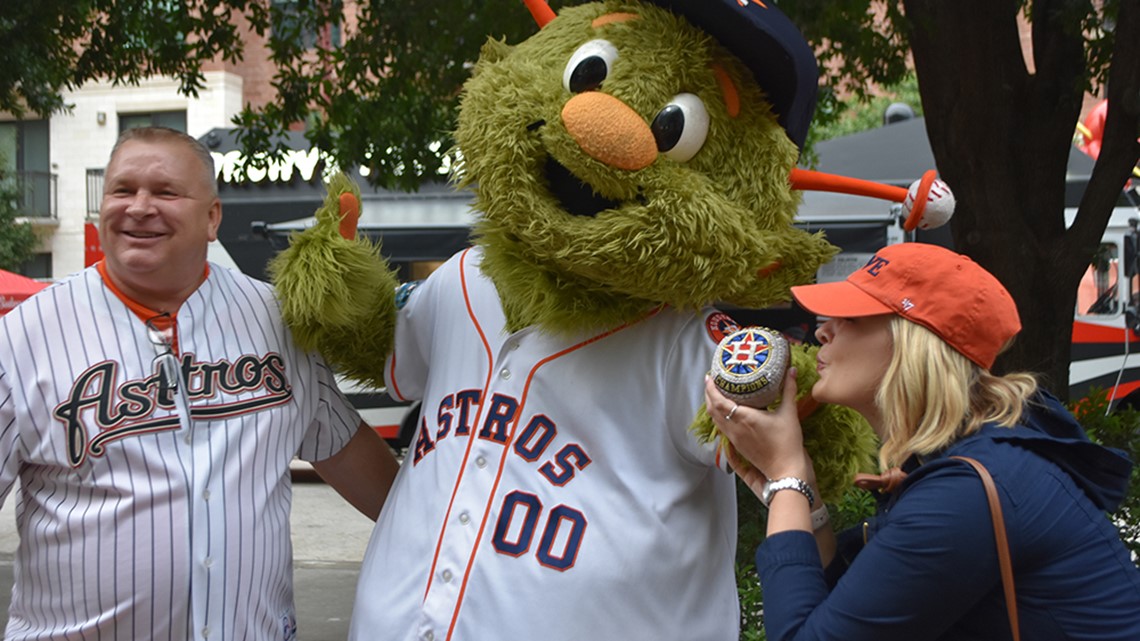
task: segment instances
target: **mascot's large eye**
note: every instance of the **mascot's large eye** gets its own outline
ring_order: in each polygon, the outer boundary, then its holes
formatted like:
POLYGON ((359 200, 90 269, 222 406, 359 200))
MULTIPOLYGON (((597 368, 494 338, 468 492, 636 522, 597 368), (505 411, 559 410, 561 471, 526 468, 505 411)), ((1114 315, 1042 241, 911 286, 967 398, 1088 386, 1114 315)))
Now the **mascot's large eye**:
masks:
POLYGON ((677 96, 657 114, 651 125, 651 130, 656 140, 658 149, 668 157, 680 162, 687 162, 702 148, 707 138, 709 126, 709 115, 701 99, 692 93, 682 93, 677 96))
POLYGON ((611 67, 618 57, 618 52, 615 46, 607 40, 596 39, 588 42, 579 47, 571 57, 564 71, 563 84, 566 89, 574 93, 580 93, 599 89, 602 83, 609 74, 611 67))

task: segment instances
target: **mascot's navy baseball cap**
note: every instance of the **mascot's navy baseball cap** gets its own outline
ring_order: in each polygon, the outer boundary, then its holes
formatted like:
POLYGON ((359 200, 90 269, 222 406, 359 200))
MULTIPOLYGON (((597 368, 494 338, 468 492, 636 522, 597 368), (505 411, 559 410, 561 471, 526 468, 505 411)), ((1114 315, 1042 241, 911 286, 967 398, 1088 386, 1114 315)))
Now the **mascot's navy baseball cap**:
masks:
POLYGON ((818 89, 818 66, 813 52, 798 29, 775 5, 773 0, 646 0, 683 17, 715 39, 748 67, 771 103, 779 123, 793 142, 802 149, 815 108, 818 89))

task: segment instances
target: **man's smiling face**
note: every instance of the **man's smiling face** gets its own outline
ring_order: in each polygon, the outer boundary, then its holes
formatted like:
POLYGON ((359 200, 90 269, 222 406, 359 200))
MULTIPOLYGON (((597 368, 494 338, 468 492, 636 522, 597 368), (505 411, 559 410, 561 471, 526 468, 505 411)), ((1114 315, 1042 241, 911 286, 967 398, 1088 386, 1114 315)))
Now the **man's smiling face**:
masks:
POLYGON ((195 286, 200 280, 204 269, 208 242, 215 240, 221 217, 221 205, 211 186, 211 177, 199 158, 184 144, 170 140, 128 140, 121 144, 106 169, 104 193, 100 208, 99 236, 108 270, 119 284, 134 288, 150 289, 158 285, 181 288, 195 286))

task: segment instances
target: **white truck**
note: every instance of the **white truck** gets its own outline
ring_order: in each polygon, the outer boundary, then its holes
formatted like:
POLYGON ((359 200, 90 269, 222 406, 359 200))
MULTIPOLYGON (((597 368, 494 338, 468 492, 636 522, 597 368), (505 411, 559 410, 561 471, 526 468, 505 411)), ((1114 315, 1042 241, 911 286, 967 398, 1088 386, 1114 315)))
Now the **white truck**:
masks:
MULTIPOLYGON (((1080 284, 1074 318, 1069 382, 1071 399, 1082 398, 1094 387, 1107 390, 1109 399, 1116 405, 1124 404, 1140 407, 1140 333, 1140 275, 1138 271, 1140 243, 1140 208, 1133 204, 1121 204, 1115 208, 1100 243, 1080 284)), ((1067 222, 1071 223, 1075 210, 1067 211, 1067 222)))

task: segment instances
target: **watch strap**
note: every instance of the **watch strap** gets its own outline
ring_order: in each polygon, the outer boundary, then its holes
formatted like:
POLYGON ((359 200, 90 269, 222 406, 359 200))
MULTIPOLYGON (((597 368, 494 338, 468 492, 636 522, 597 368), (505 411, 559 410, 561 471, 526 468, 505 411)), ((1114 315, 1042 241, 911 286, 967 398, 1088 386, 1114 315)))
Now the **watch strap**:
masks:
POLYGON ((812 531, 817 531, 826 525, 830 521, 828 509, 826 505, 821 505, 819 508, 811 512, 812 531))
POLYGON ((813 508, 815 504, 815 499, 814 494, 807 482, 801 479, 794 477, 785 477, 773 480, 770 480, 765 484, 760 497, 762 502, 766 507, 770 506, 773 496, 778 492, 784 490, 794 490, 804 495, 807 499, 809 504, 809 508, 813 508))

